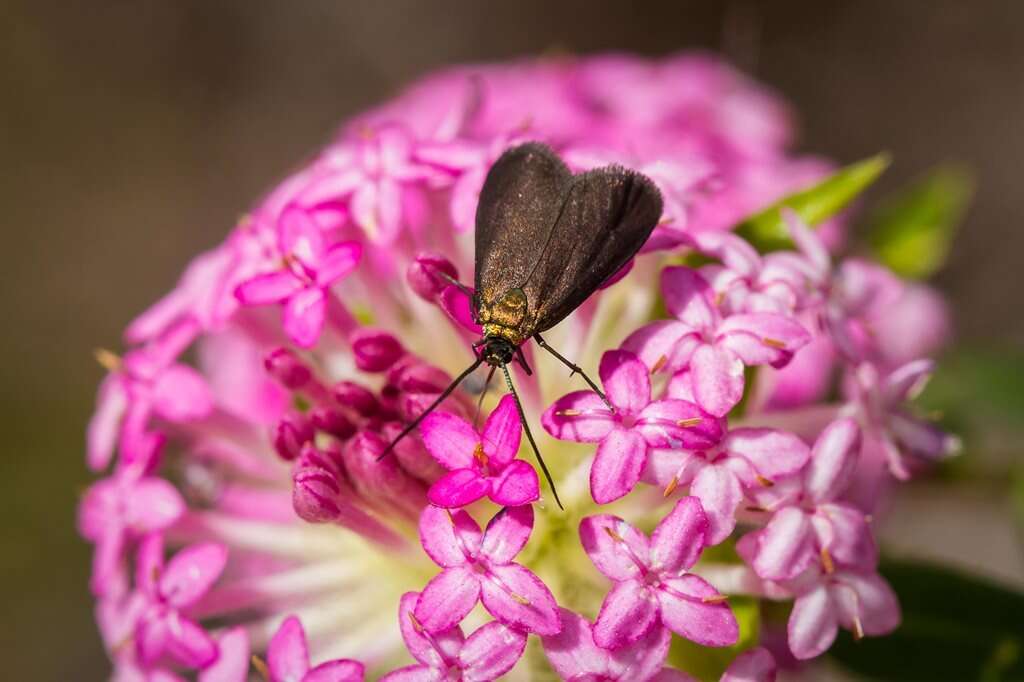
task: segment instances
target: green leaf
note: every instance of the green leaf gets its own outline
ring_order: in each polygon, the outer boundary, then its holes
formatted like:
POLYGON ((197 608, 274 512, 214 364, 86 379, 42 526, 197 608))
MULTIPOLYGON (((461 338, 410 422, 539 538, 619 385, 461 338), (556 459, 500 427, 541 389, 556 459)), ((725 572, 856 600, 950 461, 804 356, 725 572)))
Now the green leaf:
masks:
POLYGON ((880 569, 899 597, 903 613, 902 625, 892 635, 855 641, 844 631, 828 654, 851 670, 871 680, 904 681, 984 680, 993 681, 1024 680, 1024 594, 948 569, 925 563, 884 561, 880 569))
POLYGON ((936 273, 945 263, 957 229, 973 193, 973 179, 965 169, 945 165, 936 169, 901 192, 882 201, 868 219, 868 242, 879 260, 904 277, 924 280, 936 273))
POLYGON ((840 169, 814 186, 786 197, 764 210, 742 221, 736 228, 736 232, 761 252, 791 248, 792 244, 781 214, 782 208, 790 208, 811 226, 816 225, 838 213, 877 179, 890 163, 889 154, 882 153, 840 169))

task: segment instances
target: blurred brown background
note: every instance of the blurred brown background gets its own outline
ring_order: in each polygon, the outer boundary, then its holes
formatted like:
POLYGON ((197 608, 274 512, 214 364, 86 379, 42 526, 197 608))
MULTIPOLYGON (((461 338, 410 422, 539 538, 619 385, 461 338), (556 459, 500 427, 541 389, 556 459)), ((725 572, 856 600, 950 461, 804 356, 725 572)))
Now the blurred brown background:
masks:
MULTIPOLYGON (((82 434, 101 372, 90 357, 95 345, 116 346, 123 324, 172 285, 189 257, 216 242, 255 196, 323 141, 342 118, 390 95, 401 84, 434 67, 459 61, 500 59, 547 51, 576 52, 623 49, 654 55, 693 46, 723 50, 791 100, 802 119, 801 147, 848 162, 888 148, 897 159, 875 196, 945 159, 965 162, 978 174, 978 194, 941 285, 953 301, 959 338, 969 344, 1006 348, 1024 342, 1024 303, 1020 294, 1024 204, 1019 167, 1024 154, 1024 3, 950 0, 830 2, 597 2, 344 2, 312 1, 44 2, 8 0, 0 5, 0 194, 5 255, 0 271, 5 303, 0 424, 6 448, 0 464, 3 679, 22 680, 101 680, 107 668, 93 626, 86 585, 88 552, 73 530, 75 498, 88 481, 82 458, 82 434)), ((979 571, 1024 584, 1020 553, 1000 502, 980 491, 963 503, 973 511, 949 526, 927 501, 896 524, 902 534, 920 537, 925 552, 952 534, 968 543, 947 554, 979 571)))

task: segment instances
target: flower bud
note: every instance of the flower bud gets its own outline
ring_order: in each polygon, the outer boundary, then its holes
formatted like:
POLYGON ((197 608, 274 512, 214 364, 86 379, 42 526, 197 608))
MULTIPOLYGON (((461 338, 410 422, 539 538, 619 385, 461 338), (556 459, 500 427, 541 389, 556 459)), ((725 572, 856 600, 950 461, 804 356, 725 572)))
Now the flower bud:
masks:
POLYGON ((449 260, 438 254, 430 253, 420 253, 409 266, 406 273, 406 277, 410 287, 417 295, 429 302, 435 302, 440 293, 451 284, 442 274, 454 279, 458 278, 457 269, 449 260))
POLYGON ((343 380, 334 385, 332 392, 334 399, 343 406, 351 408, 362 416, 371 416, 376 412, 379 406, 376 396, 366 387, 356 382, 343 380))
POLYGON ((360 370, 370 372, 383 372, 392 366, 405 352, 397 338, 390 334, 379 330, 368 328, 363 328, 356 331, 352 337, 352 347, 356 365, 360 370))
POLYGON ((287 461, 295 460, 301 452, 304 445, 311 442, 314 436, 313 426, 305 415, 295 411, 290 411, 284 415, 272 429, 272 439, 274 448, 278 455, 287 461))
POLYGON ((313 408, 308 415, 314 428, 344 440, 352 436, 356 431, 356 426, 338 409, 328 406, 321 405, 313 408))
POLYGON ((279 347, 269 352, 264 359, 264 366, 271 375, 284 386, 291 390, 298 390, 304 387, 312 378, 312 372, 291 350, 279 347))

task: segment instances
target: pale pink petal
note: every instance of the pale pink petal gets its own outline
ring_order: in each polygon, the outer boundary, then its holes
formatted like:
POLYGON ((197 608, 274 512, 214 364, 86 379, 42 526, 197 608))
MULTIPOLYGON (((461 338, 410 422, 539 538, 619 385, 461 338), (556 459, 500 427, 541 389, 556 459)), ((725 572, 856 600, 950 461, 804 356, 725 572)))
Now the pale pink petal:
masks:
POLYGON ((916 397, 922 390, 935 369, 935 362, 930 359, 919 359, 905 364, 895 369, 886 376, 882 389, 885 400, 891 404, 899 404, 916 397))
POLYGON ((445 673, 440 672, 438 668, 429 667, 421 665, 414 665, 397 669, 387 674, 380 678, 380 682, 446 682, 445 677, 445 673))
POLYGON ((696 474, 705 465, 706 460, 693 453, 684 450, 662 449, 651 449, 648 453, 647 463, 641 477, 644 482, 666 488, 670 485, 674 487, 681 485, 689 485, 696 474))
POLYGON ((278 220, 278 233, 279 247, 282 253, 291 255, 299 260, 303 266, 312 271, 318 267, 325 250, 324 238, 321 230, 307 210, 291 204, 282 211, 278 220))
POLYGON ((737 642, 739 635, 738 624, 727 602, 713 601, 720 596, 717 590, 700 577, 690 574, 664 580, 660 589, 656 591, 661 610, 661 619, 665 626, 681 636, 704 646, 729 646, 737 642), (705 599, 713 600, 706 604, 705 599))
POLYGON ((609 433, 598 447, 590 472, 590 482, 592 498, 599 504, 606 504, 622 497, 630 492, 638 482, 646 461, 647 453, 647 444, 643 437, 635 431, 618 428, 609 433))
MULTIPOLYGON (((721 448, 734 457, 740 457, 756 469, 756 473, 770 481, 797 472, 810 458, 810 449, 797 435, 773 429, 761 428, 741 428, 730 431, 723 441, 721 448)), ((748 485, 754 485, 755 481, 744 481, 748 485)))
POLYGON ((482 333, 482 327, 475 321, 471 296, 459 287, 450 284, 441 293, 438 300, 443 310, 462 327, 476 334, 482 333))
POLYGON ((821 504, 812 518, 820 546, 826 549, 837 562, 846 566, 873 569, 878 560, 878 550, 870 527, 863 511, 848 504, 821 504))
POLYGON ((853 419, 845 418, 831 423, 820 435, 814 445, 811 457, 804 474, 804 484, 806 492, 812 500, 819 503, 836 499, 847 488, 857 464, 861 441, 859 425, 853 419))
POLYGON ((506 394, 489 416, 482 430, 482 441, 484 451, 493 462, 500 466, 505 466, 515 458, 519 450, 522 433, 522 426, 514 398, 511 394, 506 394))
POLYGON ((678 573, 693 566, 704 549, 709 528, 709 522, 698 497, 689 496, 678 501, 672 511, 661 520, 652 534, 650 544, 651 565, 653 569, 673 573, 678 573))
POLYGON ((284 308, 283 321, 283 328, 293 342, 300 347, 309 348, 316 344, 325 323, 326 301, 324 291, 318 288, 312 287, 303 290, 290 297, 284 308))
POLYGON ((125 523, 137 532, 146 532, 165 529, 177 520, 184 512, 186 508, 185 502, 178 490, 166 480, 154 477, 140 479, 134 486, 131 492, 123 501, 125 523))
POLYGON ((446 508, 460 508, 487 496, 491 490, 491 482, 473 469, 466 468, 450 471, 431 485, 427 495, 431 504, 446 508))
POLYGON ((297 293, 303 286, 302 282, 286 269, 256 276, 240 284, 235 290, 235 297, 244 305, 257 305, 281 302, 297 293))
POLYGON ((434 562, 443 567, 461 566, 466 563, 468 556, 476 556, 481 544, 482 536, 480 528, 470 515, 461 510, 450 512, 435 506, 426 506, 421 515, 419 525, 422 547, 434 562))
POLYGON ((320 664, 307 673, 301 682, 363 682, 365 671, 363 664, 353 660, 339 659, 320 664))
POLYGON ((495 503, 505 506, 516 506, 530 503, 539 499, 540 495, 538 476, 533 466, 523 460, 515 460, 502 471, 500 475, 492 479, 490 497, 495 503))
POLYGON ((128 406, 128 398, 122 377, 117 374, 110 374, 103 381, 98 392, 96 408, 89 422, 87 430, 87 462, 92 471, 101 471, 108 466, 116 446, 121 420, 128 406))
POLYGON ((659 605, 655 593, 639 580, 627 580, 615 584, 605 598, 594 626, 594 640, 597 645, 606 649, 616 649, 641 639, 652 627, 656 627, 659 613, 659 605))
POLYGON ((708 344, 702 344, 693 352, 690 367, 694 393, 698 403, 703 409, 715 416, 721 417, 726 415, 742 398, 744 390, 744 364, 734 353, 726 348, 708 344))
POLYGON ((760 577, 773 580, 789 580, 801 573, 815 557, 811 522, 807 514, 796 507, 785 507, 775 513, 761 534, 756 557, 752 566, 760 577))
POLYGON ((326 287, 351 273, 356 267, 361 257, 362 247, 360 243, 352 241, 340 243, 333 246, 326 252, 317 269, 316 282, 319 287, 326 287))
POLYGON ((558 634, 541 638, 545 654, 557 674, 563 679, 576 679, 584 675, 602 675, 608 672, 609 655, 607 651, 597 646, 593 640, 593 630, 591 624, 581 616, 565 608, 560 608, 561 629, 558 634))
POLYGON ((488 562, 492 564, 504 564, 510 562, 525 546, 533 529, 534 519, 533 507, 527 505, 502 508, 490 521, 485 531, 481 548, 481 555, 487 558, 488 562))
POLYGON ((651 393, 650 378, 648 368, 633 354, 627 351, 613 350, 604 353, 600 361, 599 372, 607 397, 617 410, 629 414, 636 414, 650 403, 651 393))
POLYGON ((480 598, 481 588, 479 576, 471 568, 458 566, 447 568, 428 582, 418 599, 414 612, 415 617, 425 630, 432 633, 444 631, 457 625, 473 608, 480 598))
POLYGON ((480 436, 469 422, 451 413, 442 411, 434 411, 423 420, 420 427, 420 433, 429 452, 438 462, 450 470, 469 468, 474 464, 474 450, 480 443, 480 436))
POLYGON ((720 260, 727 268, 742 275, 750 277, 757 273, 761 266, 761 260, 757 251, 742 238, 730 232, 704 230, 687 233, 687 241, 702 253, 720 260))
POLYGON ((180 608, 190 605, 200 598, 220 576, 227 562, 228 552, 226 547, 218 543, 203 543, 189 546, 178 552, 167 564, 161 576, 159 586, 160 592, 169 603, 180 608))
POLYGON ((825 586, 821 585, 797 598, 789 618, 787 630, 790 650, 797 659, 803 660, 816 657, 828 649, 835 639, 838 629, 836 607, 825 586))
POLYGON ((773 657, 769 651, 762 647, 757 647, 741 654, 735 658, 721 678, 720 682, 775 682, 777 666, 773 657))
POLYGON ((820 277, 824 277, 831 268, 831 258, 824 244, 820 238, 799 216, 796 212, 788 208, 784 208, 781 213, 789 233, 793 241, 812 266, 815 273, 820 277))
POLYGON ((137 656, 144 665, 151 665, 157 661, 166 650, 170 640, 168 623, 167 618, 158 617, 144 619, 135 627, 134 638, 137 656))
POLYGON ((248 635, 243 627, 235 627, 221 634, 218 640, 218 655, 216 661, 211 665, 201 670, 198 676, 198 682, 245 682, 248 678, 248 673, 250 665, 250 649, 248 635))
POLYGON ((717 332, 722 343, 729 347, 748 364, 771 364, 778 366, 788 361, 791 355, 811 341, 811 336, 803 326, 792 317, 773 313, 750 313, 730 316, 719 325, 717 332), (734 334, 737 338, 735 344, 730 344, 730 339, 734 334), (748 342, 751 337, 757 341, 756 347, 748 342))
POLYGON ((170 617, 167 631, 166 650, 170 655, 185 666, 199 668, 207 665, 215 660, 217 656, 217 646, 215 642, 205 630, 193 621, 174 613, 170 617))
POLYGON ((542 635, 557 634, 560 624, 556 601, 548 588, 534 573, 519 564, 511 563, 504 565, 493 565, 489 567, 487 576, 481 580, 481 600, 484 606, 495 618, 509 626, 542 635))
POLYGON ((712 545, 722 542, 735 528, 735 512, 743 498, 741 486, 734 473, 727 467, 720 465, 706 465, 695 475, 689 492, 700 500, 708 521, 707 544, 712 545))
POLYGON ((521 657, 525 649, 527 638, 524 633, 511 629, 500 623, 491 622, 478 629, 467 639, 458 656, 458 661, 462 669, 462 681, 467 682, 485 682, 498 679, 514 667, 521 657))
POLYGON ((621 349, 634 353, 651 370, 674 372, 685 367, 699 342, 699 331, 685 324, 675 320, 659 320, 641 327, 629 335, 621 345, 621 349))
POLYGON ((660 624, 651 628, 645 636, 633 644, 613 650, 609 652, 609 672, 615 679, 625 682, 636 680, 648 681, 661 670, 667 656, 671 640, 671 632, 660 624))
POLYGON ((704 412, 695 403, 676 399, 667 399, 652 402, 639 413, 635 429, 642 434, 649 446, 653 448, 681 448, 693 450, 708 449, 719 441, 723 434, 721 421, 704 412))
POLYGON ((547 432, 558 439, 579 442, 599 442, 607 436, 610 431, 616 427, 617 420, 597 394, 592 391, 576 391, 559 398, 542 415, 541 422, 547 432))
POLYGON ((696 271, 686 267, 669 267, 662 271, 661 286, 667 308, 674 316, 697 331, 714 327, 718 319, 718 313, 713 304, 714 294, 709 284, 696 271))
POLYGON ((193 368, 183 365, 173 365, 159 374, 153 387, 154 409, 160 417, 172 422, 182 422, 196 420, 208 416, 213 409, 213 397, 209 387, 200 373, 193 368))
POLYGON ((159 580, 164 564, 164 548, 163 535, 159 533, 150 533, 140 542, 136 557, 135 574, 136 587, 149 597, 159 598, 158 588, 159 580))
POLYGON ((844 628, 855 631, 855 623, 859 622, 863 634, 876 636, 890 633, 900 624, 901 616, 899 604, 896 596, 886 581, 875 572, 860 573, 847 571, 836 575, 836 584, 829 591, 837 611, 837 617, 844 628))
POLYGON ((449 659, 454 659, 462 648, 465 638, 461 629, 457 626, 438 633, 429 635, 417 626, 418 621, 414 621, 414 610, 419 597, 418 592, 407 592, 401 598, 399 604, 399 621, 400 631, 407 648, 412 656, 423 665, 435 668, 444 666, 442 654, 449 659))
POLYGON ((617 581, 627 580, 641 576, 642 570, 648 567, 650 550, 648 538, 621 518, 605 514, 586 517, 581 521, 579 531, 581 544, 598 570, 606 576, 617 581))

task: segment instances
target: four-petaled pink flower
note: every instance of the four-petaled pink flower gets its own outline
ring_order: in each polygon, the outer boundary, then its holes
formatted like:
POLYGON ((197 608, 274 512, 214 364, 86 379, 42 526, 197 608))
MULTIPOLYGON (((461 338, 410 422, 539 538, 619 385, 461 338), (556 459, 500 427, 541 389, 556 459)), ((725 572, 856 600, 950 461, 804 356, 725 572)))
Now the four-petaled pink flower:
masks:
POLYGON ((413 614, 428 633, 443 632, 459 623, 479 601, 499 621, 509 626, 543 635, 555 634, 560 626, 556 602, 550 591, 534 573, 512 560, 525 545, 532 531, 534 517, 531 506, 506 507, 493 517, 483 533, 469 514, 462 510, 452 512, 429 505, 420 516, 420 533, 424 551, 444 570, 430 581, 422 591, 413 614))
POLYGON ((197 668, 205 666, 215 660, 218 652, 217 645, 201 626, 186 615, 188 608, 200 600, 222 573, 228 557, 227 547, 216 543, 204 543, 189 546, 178 552, 165 566, 163 539, 161 534, 151 534, 144 539, 140 546, 136 567, 136 585, 146 599, 146 605, 135 628, 135 641, 138 658, 144 665, 152 665, 165 655, 185 666, 197 668))
POLYGON ((282 255, 281 269, 258 275, 239 284, 234 293, 241 303, 251 305, 284 303, 283 326, 290 339, 301 347, 312 347, 317 341, 323 328, 327 313, 328 291, 333 284, 353 271, 361 256, 362 246, 359 242, 351 241, 328 245, 323 232, 308 212, 295 206, 289 206, 282 211, 278 227, 279 249, 282 255))
POLYGON ((640 479, 651 450, 655 448, 706 448, 717 442, 721 436, 721 426, 718 420, 709 416, 693 403, 674 398, 652 401, 650 377, 647 367, 633 354, 625 351, 608 351, 602 357, 599 373, 609 400, 616 409, 612 412, 594 391, 576 391, 560 398, 543 414, 542 423, 547 431, 559 439, 600 443, 590 471, 591 496, 599 504, 608 503, 629 493, 640 479))
POLYGON ((480 433, 468 422, 452 413, 437 411, 432 413, 422 422, 421 431, 424 443, 432 456, 450 471, 431 486, 427 496, 434 505, 447 508, 462 507, 486 496, 497 504, 505 506, 517 506, 533 502, 539 498, 539 482, 535 469, 525 461, 517 459, 522 432, 520 419, 512 394, 504 396, 489 417, 480 433))
POLYGON ((597 568, 616 583, 605 598, 594 627, 594 641, 602 648, 615 649, 637 641, 661 623, 677 634, 705 646, 726 646, 736 643, 739 634, 737 622, 723 596, 710 584, 698 576, 687 572, 696 562, 707 544, 708 521, 697 498, 689 496, 679 501, 670 513, 656 527, 650 539, 621 518, 609 515, 587 516, 580 524, 580 536, 583 547, 597 568))
POLYGON ((800 477, 788 479, 754 497, 773 500, 767 505, 775 511, 771 520, 758 535, 757 551, 752 566, 761 578, 775 580, 789 580, 799 576, 814 560, 820 560, 826 572, 834 571, 834 562, 861 568, 873 568, 877 562, 877 551, 864 512, 851 505, 837 500, 847 487, 856 468, 860 443, 860 430, 854 420, 847 418, 835 421, 824 430, 814 445, 811 458, 800 477))
POLYGON ((419 593, 409 592, 402 596, 399 606, 399 623, 402 636, 409 651, 419 664, 398 669, 382 677, 380 682, 485 682, 497 679, 509 671, 520 659, 526 646, 527 634, 493 621, 479 628, 467 639, 459 625, 431 635, 414 616, 414 610, 419 598, 419 593))
POLYGON ((776 480, 795 473, 803 467, 810 455, 810 448, 796 435, 772 429, 760 428, 739 428, 731 431, 717 444, 705 450, 677 450, 659 449, 652 452, 644 476, 644 481, 664 487, 667 495, 680 486, 689 486, 689 494, 699 498, 709 521, 707 541, 711 544, 719 544, 732 532, 736 525, 735 512, 744 497, 744 490, 751 497, 759 490, 773 486, 776 480))
POLYGON ((311 668, 305 632, 299 619, 294 616, 289 616, 282 623, 268 645, 266 666, 270 682, 361 682, 364 678, 364 667, 362 663, 348 659, 331 660, 311 668))
POLYGON ((668 267, 662 273, 662 289, 667 308, 678 320, 661 320, 642 327, 625 340, 623 348, 635 352, 653 370, 679 371, 688 365, 693 376, 694 394, 698 404, 714 416, 723 416, 739 402, 744 390, 744 366, 769 365, 778 368, 787 364, 795 352, 810 341, 810 336, 800 323, 788 316, 776 313, 755 313, 735 314, 724 317, 715 302, 715 295, 709 283, 697 271, 684 267, 668 267))

